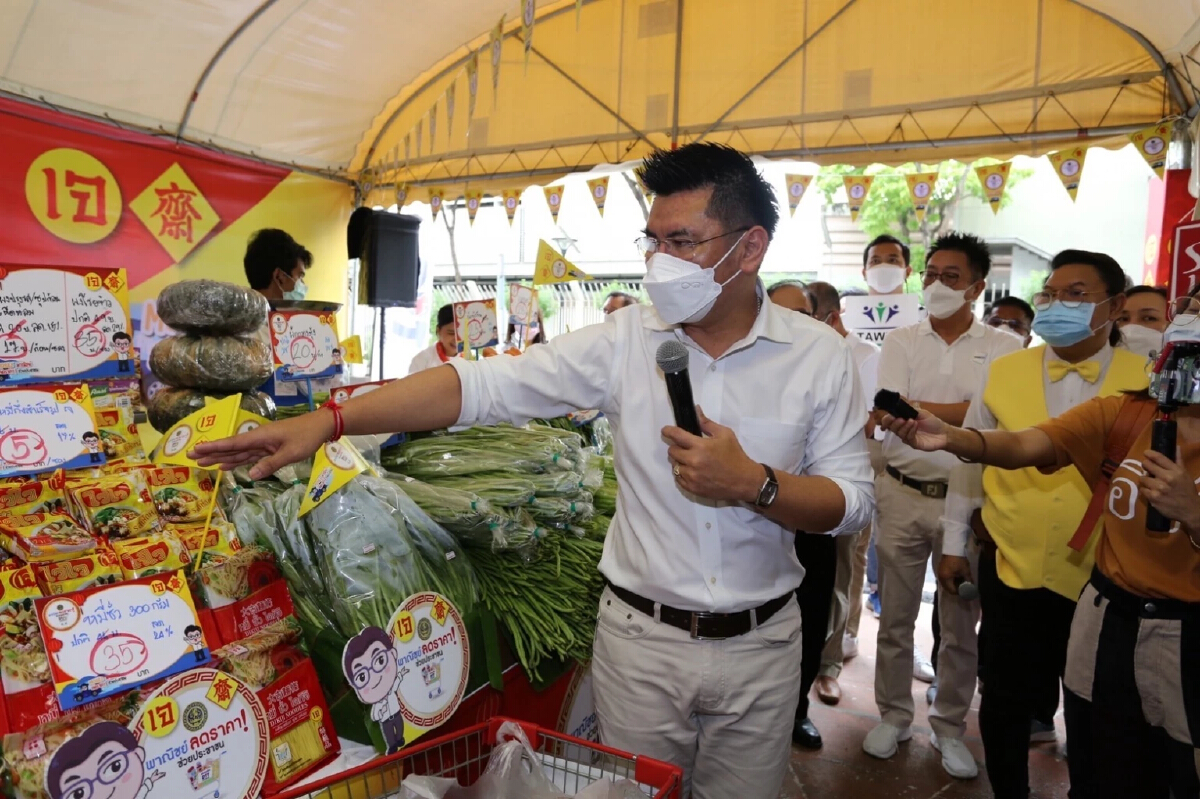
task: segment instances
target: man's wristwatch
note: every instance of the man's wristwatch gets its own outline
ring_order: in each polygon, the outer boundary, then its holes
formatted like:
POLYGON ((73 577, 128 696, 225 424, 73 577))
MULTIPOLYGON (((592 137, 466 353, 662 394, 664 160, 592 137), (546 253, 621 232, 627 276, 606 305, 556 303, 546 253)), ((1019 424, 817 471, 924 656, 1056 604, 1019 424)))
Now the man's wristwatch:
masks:
POLYGON ((777 498, 779 490, 779 484, 774 471, 771 467, 765 464, 760 464, 765 470, 766 474, 766 478, 762 486, 754 503, 757 508, 765 509, 771 506, 777 498))

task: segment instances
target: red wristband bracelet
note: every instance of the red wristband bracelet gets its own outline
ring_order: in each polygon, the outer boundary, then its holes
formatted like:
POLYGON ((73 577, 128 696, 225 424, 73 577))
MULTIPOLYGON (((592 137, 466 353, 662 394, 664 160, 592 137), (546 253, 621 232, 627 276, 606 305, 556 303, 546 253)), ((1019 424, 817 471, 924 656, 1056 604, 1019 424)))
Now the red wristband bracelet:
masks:
POLYGON ((338 441, 342 437, 344 430, 344 422, 341 407, 336 401, 331 399, 320 407, 328 409, 334 414, 334 423, 335 425, 333 434, 329 440, 332 441, 338 441))

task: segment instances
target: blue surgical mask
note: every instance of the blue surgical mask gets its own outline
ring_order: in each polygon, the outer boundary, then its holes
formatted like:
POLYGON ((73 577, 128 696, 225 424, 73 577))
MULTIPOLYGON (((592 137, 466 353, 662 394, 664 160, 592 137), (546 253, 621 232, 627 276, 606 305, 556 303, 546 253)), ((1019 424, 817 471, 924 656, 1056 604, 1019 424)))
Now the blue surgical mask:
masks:
POLYGON ((1076 307, 1068 307, 1061 302, 1055 300, 1049 307, 1036 312, 1032 330, 1052 347, 1069 347, 1086 339, 1096 331, 1090 325, 1097 303, 1084 302, 1076 307))
POLYGON ((302 279, 297 279, 292 289, 288 291, 283 292, 283 299, 289 301, 301 301, 305 299, 307 292, 307 286, 302 279))

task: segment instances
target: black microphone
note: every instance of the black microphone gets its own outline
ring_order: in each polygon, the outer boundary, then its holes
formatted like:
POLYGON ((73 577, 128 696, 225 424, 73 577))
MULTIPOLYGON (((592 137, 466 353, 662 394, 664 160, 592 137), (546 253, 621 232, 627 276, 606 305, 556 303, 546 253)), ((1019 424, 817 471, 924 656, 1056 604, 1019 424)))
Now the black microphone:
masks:
POLYGON ((977 586, 971 582, 964 580, 958 584, 957 588, 959 597, 967 601, 973 601, 979 598, 979 592, 977 586))
MULTIPOLYGON (((1174 461, 1176 456, 1177 422, 1173 419, 1160 419, 1155 420, 1152 425, 1151 449, 1174 461)), ((1163 533, 1169 532, 1173 522, 1151 504, 1147 509, 1146 524, 1148 532, 1163 533)))
POLYGON ((668 340, 659 346, 656 352, 656 362, 664 374, 668 392, 677 426, 697 436, 702 435, 698 418, 696 413, 688 371, 689 354, 686 347, 676 340, 668 340))

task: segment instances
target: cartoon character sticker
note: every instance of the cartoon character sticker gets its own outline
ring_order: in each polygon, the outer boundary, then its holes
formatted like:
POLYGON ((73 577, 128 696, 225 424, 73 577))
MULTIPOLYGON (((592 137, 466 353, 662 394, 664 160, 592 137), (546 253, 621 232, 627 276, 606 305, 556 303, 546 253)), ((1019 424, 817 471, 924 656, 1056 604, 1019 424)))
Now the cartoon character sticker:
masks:
POLYGON ((128 373, 131 371, 130 366, 130 354, 132 343, 131 337, 126 332, 115 332, 112 337, 112 345, 117 357, 118 363, 118 372, 123 373, 128 373))
POLYGON ((102 462, 101 447, 101 443, 98 436, 95 432, 89 431, 83 433, 81 437, 82 442, 88 451, 90 463, 97 464, 102 462))
POLYGON ((104 721, 87 728, 81 735, 65 742, 55 753, 47 767, 45 786, 50 799, 146 799, 156 782, 167 775, 157 769, 147 776, 145 767, 146 757, 145 751, 138 743, 134 733, 116 722, 104 721))
POLYGON ((317 479, 310 492, 310 498, 315 503, 320 502, 325 493, 329 490, 333 477, 333 469, 327 466, 320 474, 317 479))
POLYGON ((204 663, 207 659, 207 653, 202 629, 197 625, 193 624, 187 626, 184 631, 184 639, 193 652, 198 663, 204 663))
POLYGON ((398 655, 393 640, 383 629, 374 626, 365 628, 347 643, 343 653, 343 673, 360 701, 371 706, 370 719, 379 724, 384 738, 387 755, 396 752, 404 745, 404 723, 400 702, 400 684, 403 674, 399 666, 398 655))

